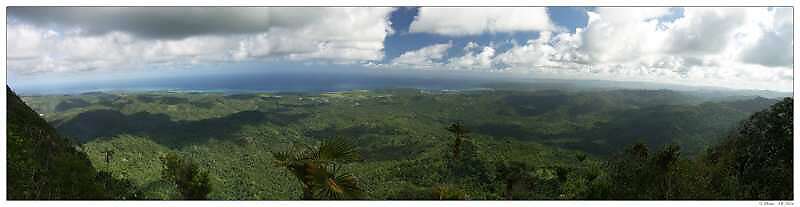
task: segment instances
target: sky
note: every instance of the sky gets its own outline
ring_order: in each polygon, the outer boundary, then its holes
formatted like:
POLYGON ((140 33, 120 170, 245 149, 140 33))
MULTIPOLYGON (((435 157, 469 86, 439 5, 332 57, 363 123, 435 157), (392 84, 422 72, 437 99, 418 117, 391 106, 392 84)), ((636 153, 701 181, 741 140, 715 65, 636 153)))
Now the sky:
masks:
POLYGON ((793 67, 793 20, 791 8, 743 7, 707 8, 702 7, 674 8, 629 7, 617 8, 575 7, 409 7, 391 8, 369 7, 346 8, 206 7, 139 7, 127 8, 105 7, 9 7, 7 11, 7 71, 10 84, 32 84, 45 81, 80 81, 92 79, 139 78, 150 76, 202 73, 223 73, 240 70, 291 70, 295 68, 315 67, 325 71, 351 67, 371 71, 404 70, 423 76, 430 74, 477 72, 517 77, 635 81, 786 91, 792 91, 793 67))

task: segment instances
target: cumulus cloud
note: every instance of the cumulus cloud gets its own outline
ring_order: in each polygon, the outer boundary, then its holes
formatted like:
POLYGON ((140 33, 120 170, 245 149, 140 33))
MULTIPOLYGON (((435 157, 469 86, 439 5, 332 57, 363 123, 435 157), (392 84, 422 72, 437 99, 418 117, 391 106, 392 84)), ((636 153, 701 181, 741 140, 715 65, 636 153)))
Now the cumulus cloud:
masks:
POLYGON ((663 42, 665 32, 658 28, 659 22, 657 18, 665 14, 668 9, 664 8, 653 8, 645 10, 632 9, 628 8, 599 8, 595 11, 587 13, 588 19, 587 25, 580 37, 582 40, 581 50, 587 54, 592 61, 601 62, 620 62, 629 61, 635 59, 639 56, 658 52, 660 46, 663 42))
POLYGON ((592 77, 601 79, 649 81, 779 90, 791 90, 792 80, 792 25, 791 8, 683 8, 683 16, 667 18, 679 11, 674 8, 598 8, 594 11, 587 12, 588 20, 586 28, 577 28, 574 32, 542 31, 537 38, 500 52, 492 45, 482 46, 469 42, 463 56, 450 58, 440 63, 447 68, 498 70, 517 72, 537 72, 563 77, 583 78, 592 77))
POLYGON ((9 7, 7 29, 8 71, 15 74, 44 73, 56 71, 105 70, 132 67, 188 65, 193 64, 256 60, 312 60, 364 64, 373 67, 436 68, 518 72, 533 72, 561 77, 668 82, 765 89, 791 90, 793 75, 793 18, 791 8, 701 8, 599 8, 587 12, 588 19, 585 27, 568 32, 551 23, 546 7, 513 8, 420 8, 418 15, 409 27, 410 33, 430 33, 453 37, 498 32, 538 32, 538 37, 513 44, 510 48, 498 47, 491 43, 485 45, 469 42, 461 53, 451 54, 453 43, 439 43, 406 52, 391 60, 384 60, 384 38, 393 33, 388 18, 392 8, 182 8, 176 7, 152 8, 9 7))
POLYGON ((761 15, 765 18, 761 22, 756 24, 762 27, 752 29, 761 31, 759 37, 745 48, 743 50, 740 57, 745 62, 769 66, 791 66, 793 59, 793 32, 792 9, 774 9, 761 15))
POLYGON ((580 36, 584 46, 572 53, 586 53, 590 58, 589 69, 598 73, 607 73, 618 78, 634 79, 644 77, 661 81, 708 84, 721 86, 777 89, 786 90, 791 86, 792 56, 791 48, 792 42, 790 35, 781 37, 777 34, 790 34, 791 20, 777 21, 781 16, 791 12, 790 8, 692 8, 683 8, 683 16, 671 21, 657 20, 658 16, 647 18, 635 18, 635 14, 629 18, 604 18, 625 14, 621 12, 615 13, 600 9, 595 13, 589 13, 594 17, 580 36), (619 21, 615 19, 629 19, 619 21), (620 38, 614 35, 625 36, 620 38))
POLYGON ((480 34, 484 32, 504 32, 527 31, 543 31, 557 29, 550 20, 547 9, 543 7, 515 7, 513 8, 505 7, 424 7, 419 9, 419 13, 415 20, 411 23, 409 30, 413 33, 430 33, 455 36, 472 35, 480 34))
POLYGON ((291 7, 285 8, 277 7, 130 7, 10 7, 8 11, 9 16, 17 18, 21 21, 38 25, 45 25, 52 24, 79 28, 89 34, 104 34, 109 32, 118 31, 129 33, 140 37, 161 39, 165 38, 178 39, 191 36, 215 34, 220 35, 266 32, 275 27, 290 29, 312 29, 326 31, 339 31, 337 25, 326 24, 338 20, 352 21, 364 14, 356 9, 335 9, 319 7, 291 7))
POLYGON ((281 58, 291 60, 322 59, 336 62, 373 61, 383 59, 384 38, 392 32, 388 18, 392 8, 223 8, 206 7, 198 8, 174 7, 120 8, 104 7, 10 7, 8 28, 9 52, 9 69, 21 74, 54 71, 109 69, 138 66, 142 63, 155 64, 190 64, 226 61, 237 61, 281 58))
POLYGON ((397 64, 410 65, 416 67, 431 67, 436 65, 436 61, 443 59, 446 55, 448 49, 452 47, 452 42, 444 44, 436 44, 421 48, 417 50, 409 51, 402 54, 396 58, 392 60, 392 64, 397 64))
POLYGON ((495 55, 495 50, 493 47, 487 46, 481 48, 479 45, 473 42, 469 42, 464 49, 465 53, 463 56, 459 57, 450 58, 448 66, 456 68, 469 69, 487 69, 492 67, 492 62, 495 55), (479 52, 475 50, 478 49, 480 48, 479 52))
POLYGON ((513 47, 507 51, 497 56, 494 60, 501 67, 510 67, 522 65, 539 68, 546 67, 559 67, 567 63, 574 62, 580 62, 585 61, 586 57, 574 52, 580 44, 579 39, 575 39, 575 37, 566 33, 563 33, 555 37, 555 39, 551 39, 551 33, 547 32, 543 32, 538 39, 530 40, 523 45, 513 47), (549 44, 553 41, 558 44, 553 45, 549 44))
POLYGON ((790 30, 792 23, 790 17, 783 21, 776 21, 776 16, 792 11, 787 8, 711 8, 683 8, 683 16, 671 21, 660 20, 659 18, 670 13, 654 11, 649 13, 658 15, 642 15, 636 12, 618 11, 626 8, 599 8, 594 12, 589 12, 589 21, 587 27, 580 34, 583 43, 580 52, 584 52, 596 63, 622 63, 634 61, 651 61, 669 56, 673 59, 687 59, 692 63, 701 62, 705 64, 713 64, 720 61, 761 64, 765 66, 789 66, 791 61, 782 61, 783 64, 775 64, 781 61, 766 61, 767 57, 775 59, 791 59, 791 37, 778 35, 791 34, 790 30), (767 47, 757 49, 762 51, 755 56, 745 54, 757 47, 767 47))

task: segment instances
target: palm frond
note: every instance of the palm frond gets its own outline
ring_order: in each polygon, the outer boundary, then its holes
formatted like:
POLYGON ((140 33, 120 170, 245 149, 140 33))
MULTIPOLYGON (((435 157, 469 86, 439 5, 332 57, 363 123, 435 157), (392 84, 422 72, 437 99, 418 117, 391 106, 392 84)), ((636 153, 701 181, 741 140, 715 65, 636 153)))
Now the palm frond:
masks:
POLYGON ((458 121, 451 124, 451 125, 445 128, 449 132, 461 135, 465 134, 470 133, 470 130, 465 127, 463 123, 464 122, 458 121))
POLYGON ((318 147, 314 147, 305 143, 300 143, 300 146, 296 146, 294 150, 297 152, 299 161, 300 160, 318 160, 319 158, 319 149, 318 147))
POLYGON ((325 162, 327 161, 340 162, 344 163, 354 161, 360 159, 359 155, 354 144, 342 138, 334 138, 326 140, 319 146, 318 155, 318 160, 325 162))
POLYGON ((302 152, 292 151, 283 151, 279 152, 271 152, 275 159, 273 164, 277 167, 284 168, 291 173, 300 181, 304 183, 310 173, 308 167, 308 161, 302 159, 302 152))
POLYGON ((358 199, 363 197, 364 191, 359 185, 358 179, 354 176, 350 174, 345 173, 339 175, 331 174, 320 183, 317 189, 316 196, 322 199, 336 200, 351 199, 358 199))
POLYGON ((292 158, 292 154, 288 151, 281 151, 279 152, 271 152, 276 161, 281 162, 286 162, 291 160, 292 158))
POLYGON ((290 172, 304 185, 304 189, 308 189, 313 190, 314 197, 318 199, 357 199, 362 197, 364 190, 360 188, 356 177, 349 174, 338 174, 337 171, 338 164, 359 160, 359 156, 354 145, 348 141, 341 138, 335 138, 323 141, 318 147, 313 147, 306 145, 298 147, 295 144, 294 148, 287 151, 272 153, 275 158, 275 165, 286 169, 290 172))

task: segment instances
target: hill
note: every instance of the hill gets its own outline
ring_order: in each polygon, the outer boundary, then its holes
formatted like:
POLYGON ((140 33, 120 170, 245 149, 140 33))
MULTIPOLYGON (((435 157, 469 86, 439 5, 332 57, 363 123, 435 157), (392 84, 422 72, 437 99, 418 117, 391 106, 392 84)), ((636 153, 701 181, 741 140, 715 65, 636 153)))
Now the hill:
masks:
MULTIPOLYGON (((287 172, 273 166, 274 159, 271 153, 293 146, 314 145, 334 137, 342 137, 353 141, 364 160, 342 167, 356 173, 365 186, 369 199, 432 199, 431 190, 444 188, 460 192, 472 199, 499 199, 507 196, 529 199, 570 199, 591 197, 584 190, 593 179, 604 174, 603 161, 631 144, 643 143, 657 149, 669 144, 678 144, 684 156, 696 156, 717 143, 742 120, 754 112, 768 107, 778 100, 759 98, 741 98, 710 101, 686 93, 664 90, 565 91, 557 90, 494 90, 438 91, 411 89, 390 89, 371 91, 348 91, 324 93, 246 93, 240 94, 185 92, 103 93, 25 97, 60 133, 80 144, 95 168, 120 178, 125 178, 142 191, 145 199, 173 199, 176 189, 160 179, 160 156, 171 153, 194 159, 203 171, 208 171, 211 186, 210 199, 294 199, 302 190, 287 172), (528 183, 534 191, 519 190, 515 195, 504 195, 502 182, 496 180, 510 167, 531 170, 535 178, 528 183), (451 123, 461 121, 470 131, 466 146, 467 160, 458 164, 449 159, 453 134, 444 129, 451 123), (105 151, 115 151, 115 162, 105 162, 105 151), (565 197, 558 197, 565 192, 573 192, 565 197)), ((603 200, 602 193, 595 197, 603 200)))
POLYGON ((61 138, 55 130, 33 110, 28 107, 11 89, 7 87, 7 110, 8 114, 7 143, 8 148, 7 157, 7 197, 11 200, 76 200, 99 199, 118 199, 135 198, 134 194, 127 189, 126 182, 112 177, 108 174, 98 174, 87 156, 79 148, 66 139, 61 138))

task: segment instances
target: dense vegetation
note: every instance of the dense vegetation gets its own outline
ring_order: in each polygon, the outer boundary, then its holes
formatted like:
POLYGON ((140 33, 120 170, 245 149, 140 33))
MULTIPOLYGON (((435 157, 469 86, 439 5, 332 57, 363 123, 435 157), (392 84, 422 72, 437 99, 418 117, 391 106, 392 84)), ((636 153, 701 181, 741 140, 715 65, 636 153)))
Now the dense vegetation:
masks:
POLYGON ((338 171, 339 165, 358 160, 359 156, 354 145, 343 139, 339 138, 335 138, 326 140, 317 147, 313 147, 307 146, 300 150, 294 149, 289 151, 277 152, 273 153, 276 166, 284 168, 293 174, 302 185, 303 191, 302 199, 306 200, 321 199, 357 199, 362 198, 363 192, 356 177, 348 173, 338 171))
POLYGON ((548 90, 430 91, 411 89, 374 90, 313 94, 308 93, 238 94, 208 93, 93 93, 77 95, 24 97, 59 133, 73 140, 100 174, 131 183, 141 199, 551 199, 792 199, 792 98, 782 100, 747 97, 706 99, 679 92, 663 90, 562 91, 548 90))
POLYGON ((171 182, 176 186, 178 192, 182 199, 193 200, 202 200, 207 199, 207 195, 210 191, 208 172, 202 171, 199 169, 196 163, 189 159, 182 158, 172 152, 160 158, 163 164, 162 175, 162 179, 171 182))
POLYGON ((7 198, 15 200, 55 199, 61 200, 70 199, 138 199, 138 193, 135 187, 127 180, 115 178, 108 172, 96 172, 86 155, 67 140, 60 137, 55 130, 51 127, 21 100, 14 92, 7 88, 8 129, 7 144, 8 148, 7 157, 7 198))

